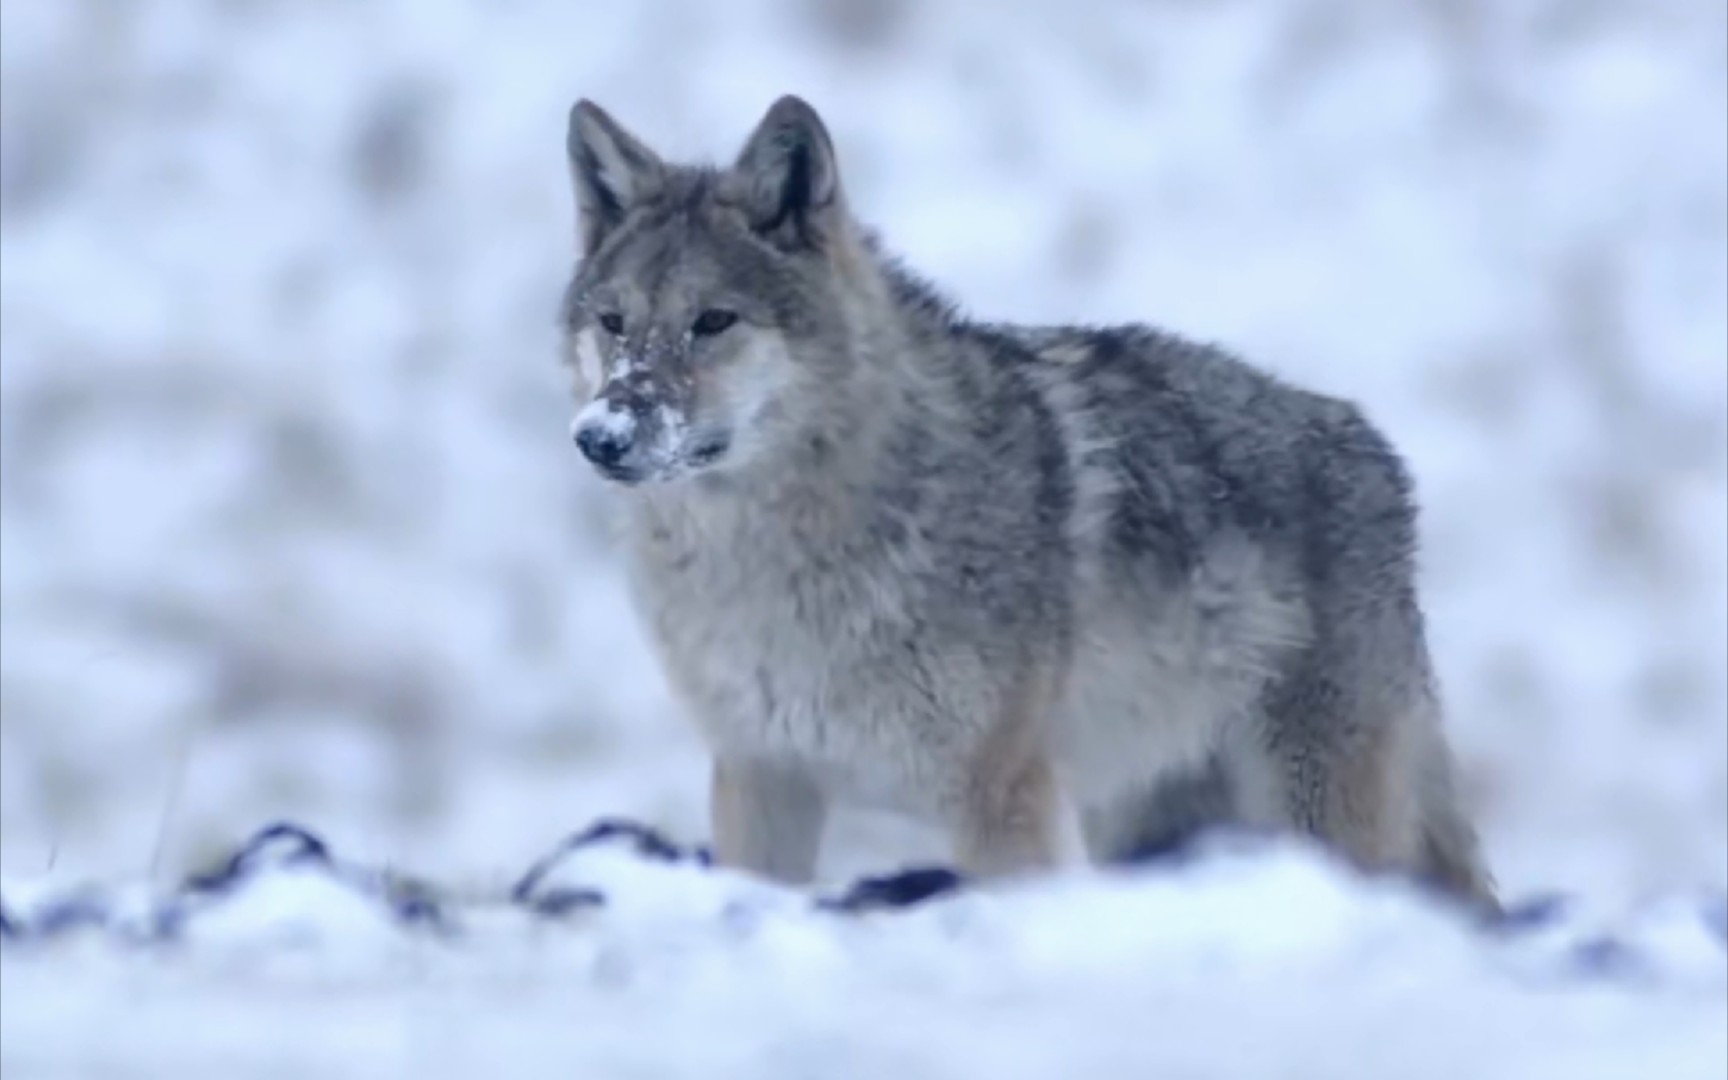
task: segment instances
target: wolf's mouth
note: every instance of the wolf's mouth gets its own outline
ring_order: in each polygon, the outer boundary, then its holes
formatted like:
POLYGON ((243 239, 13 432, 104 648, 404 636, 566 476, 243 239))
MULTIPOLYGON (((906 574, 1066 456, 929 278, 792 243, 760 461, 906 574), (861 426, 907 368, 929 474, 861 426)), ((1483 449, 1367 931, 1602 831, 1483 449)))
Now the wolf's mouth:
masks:
POLYGON ((671 480, 690 471, 710 465, 724 456, 729 449, 730 441, 724 438, 715 438, 701 442, 682 454, 679 460, 665 463, 659 467, 634 464, 590 462, 594 469, 606 480, 625 486, 632 486, 651 481, 671 480))
POLYGON ((626 486, 634 486, 647 478, 647 474, 641 469, 629 466, 614 464, 593 464, 594 469, 606 480, 626 486))

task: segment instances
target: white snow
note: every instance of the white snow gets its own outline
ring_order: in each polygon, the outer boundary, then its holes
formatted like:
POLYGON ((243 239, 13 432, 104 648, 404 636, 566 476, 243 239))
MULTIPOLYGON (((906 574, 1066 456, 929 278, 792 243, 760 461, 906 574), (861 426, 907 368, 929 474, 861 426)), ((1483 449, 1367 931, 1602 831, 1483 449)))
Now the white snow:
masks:
POLYGON ((655 415, 657 423, 657 438, 653 449, 657 457, 669 465, 678 462, 689 449, 689 428, 688 417, 683 409, 665 402, 656 404, 655 415))
POLYGON ((1648 954, 1634 975, 1579 977, 1552 943, 1490 940, 1400 887, 1362 884, 1294 846, 1258 855, 1219 856, 1177 875, 1098 873, 955 896, 909 911, 854 919, 813 911, 807 899, 733 877, 601 851, 570 868, 579 882, 603 886, 609 904, 560 924, 536 924, 495 905, 471 904, 455 940, 390 932, 348 892, 305 873, 284 874, 193 922, 189 945, 154 956, 92 948, 7 956, 0 968, 0 1058, 8 1075, 334 1076, 606 1076, 798 1078, 1128 1076, 1566 1080, 1656 1075, 1668 1080, 1717 1077, 1728 1064, 1728 952, 1673 912, 1621 927, 1626 942, 1648 954))
POLYGON ((585 429, 596 429, 623 442, 633 438, 637 425, 635 414, 608 398, 600 397, 592 400, 580 409, 571 424, 572 438, 585 429))
MULTIPOLYGON (((161 0, 145 4, 7 3, 0 12, 0 892, 43 876, 157 888, 273 817, 307 820, 359 858, 486 895, 559 836, 604 813, 648 819, 687 841, 704 835, 705 764, 628 606, 597 477, 569 449, 555 315, 576 246, 562 129, 572 100, 590 96, 666 155, 727 160, 773 98, 794 90, 819 106, 838 142, 848 199, 907 259, 980 315, 1036 322, 1146 319, 1233 347, 1293 380, 1358 399, 1409 456, 1423 504, 1424 595, 1452 731, 1496 873, 1511 897, 1554 888, 1626 912, 1728 887, 1728 7, 1694 0, 1152 2, 924 1, 378 0, 333 5, 161 0)), ((795 913, 763 918, 752 935, 706 935, 711 893, 658 891, 568 934, 518 928, 454 948, 385 934, 307 880, 277 898, 312 929, 280 941, 233 913, 241 960, 210 939, 174 960, 86 947, 0 961, 0 1054, 10 1075, 616 1075, 993 1075, 1120 1074, 1154 1061, 1169 1075, 1721 1076, 1719 961, 1690 962, 1684 921, 1649 929, 1669 977, 1557 989, 1498 968, 1420 907, 1344 887, 1296 861, 1241 872, 1233 886, 1075 882, 839 928, 795 913)), ((942 854, 929 833, 888 818, 840 814, 824 879, 942 854)))

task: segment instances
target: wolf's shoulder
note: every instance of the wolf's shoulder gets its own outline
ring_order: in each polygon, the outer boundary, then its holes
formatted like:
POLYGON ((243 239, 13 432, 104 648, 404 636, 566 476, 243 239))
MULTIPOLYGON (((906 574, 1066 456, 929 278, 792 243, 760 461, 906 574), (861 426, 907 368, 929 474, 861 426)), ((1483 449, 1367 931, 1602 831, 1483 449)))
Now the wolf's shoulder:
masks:
POLYGON ((1300 483, 1379 490, 1389 505, 1409 502, 1412 484, 1403 457, 1357 402, 1296 384, 1218 344, 1200 341, 1146 324, 1126 324, 1106 327, 997 325, 988 332, 1009 343, 999 354, 1053 390, 1050 401, 1080 416, 1095 431, 1116 439, 1125 466, 1152 470, 1177 459, 1248 489, 1300 483))
POLYGON ((998 323, 979 326, 974 331, 988 337, 1006 362, 1021 365, 1044 380, 1071 384, 1096 403, 1114 402, 1137 411, 1154 405, 1202 414, 1217 413, 1240 422, 1251 418, 1324 428, 1359 423, 1362 415, 1354 402, 1308 389, 1248 360, 1230 348, 1145 323, 1105 325, 1034 325, 998 323))
POLYGON ((1091 407, 1140 414, 1175 411, 1197 421, 1212 416, 1229 428, 1341 429, 1367 426, 1355 402, 1302 387, 1226 347, 1144 322, 1106 324, 1038 324, 980 319, 969 315, 945 293, 883 248, 874 233, 866 241, 882 270, 895 308, 922 332, 935 353, 958 351, 987 358, 987 366, 1079 392, 1065 396, 1086 400, 1091 407))

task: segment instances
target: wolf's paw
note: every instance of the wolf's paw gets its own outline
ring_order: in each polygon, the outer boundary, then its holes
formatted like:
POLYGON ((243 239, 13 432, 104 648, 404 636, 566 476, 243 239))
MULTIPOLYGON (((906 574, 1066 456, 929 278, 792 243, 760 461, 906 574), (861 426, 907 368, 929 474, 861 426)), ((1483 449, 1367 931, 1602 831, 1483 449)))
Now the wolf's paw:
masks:
POLYGON ((962 887, 964 880, 956 871, 943 867, 922 867, 905 870, 894 874, 861 878, 839 896, 821 899, 817 903, 818 909, 845 914, 860 914, 875 911, 905 909, 954 892, 962 887))

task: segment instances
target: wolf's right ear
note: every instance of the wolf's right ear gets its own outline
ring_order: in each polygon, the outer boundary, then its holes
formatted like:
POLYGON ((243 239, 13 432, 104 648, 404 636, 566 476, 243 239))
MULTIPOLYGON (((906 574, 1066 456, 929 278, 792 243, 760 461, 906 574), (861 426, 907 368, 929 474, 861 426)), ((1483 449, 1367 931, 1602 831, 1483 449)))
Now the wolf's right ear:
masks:
POLYGON ((567 148, 579 210, 582 254, 593 254, 607 234, 621 222, 630 207, 658 184, 664 168, 656 154, 620 126, 609 114, 592 102, 582 98, 570 110, 567 137, 567 148))
POLYGON ((785 246, 815 243, 843 210, 836 154, 829 133, 814 108, 797 96, 785 95, 773 104, 745 145, 732 169, 740 185, 744 208, 754 230, 785 246))

